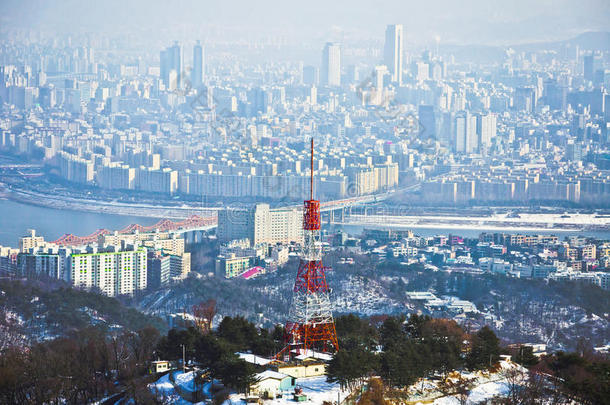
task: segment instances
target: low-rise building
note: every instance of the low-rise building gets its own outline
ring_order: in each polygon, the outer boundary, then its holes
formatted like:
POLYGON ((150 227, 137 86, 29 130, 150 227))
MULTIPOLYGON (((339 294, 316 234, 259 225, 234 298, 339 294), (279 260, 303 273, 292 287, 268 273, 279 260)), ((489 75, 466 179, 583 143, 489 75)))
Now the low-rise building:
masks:
POLYGON ((251 265, 251 257, 239 257, 232 254, 228 256, 218 256, 216 260, 215 267, 215 271, 216 275, 221 277, 232 278, 238 276, 248 269, 251 265))
POLYGON ((286 394, 294 390, 296 383, 296 378, 280 372, 271 370, 267 370, 254 376, 256 381, 248 388, 251 394, 270 399, 274 398, 281 394, 286 394))

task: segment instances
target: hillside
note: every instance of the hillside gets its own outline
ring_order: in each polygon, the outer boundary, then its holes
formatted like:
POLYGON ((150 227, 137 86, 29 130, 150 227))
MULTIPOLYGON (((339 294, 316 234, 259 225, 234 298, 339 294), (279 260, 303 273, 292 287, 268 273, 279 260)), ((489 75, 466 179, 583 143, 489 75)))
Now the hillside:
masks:
POLYGON ((166 329, 164 322, 158 318, 146 315, 132 308, 128 308, 115 299, 95 293, 69 288, 66 284, 58 282, 29 280, 6 280, 0 280, 0 343, 0 349, 10 345, 24 345, 65 335, 69 332, 94 325, 110 331, 124 329, 137 330, 151 324, 163 333, 166 329))
MULTIPOLYGON (((419 312, 437 317, 451 317, 473 328, 488 324, 507 342, 543 342, 555 349, 574 349, 580 337, 595 345, 603 345, 610 340, 610 293, 594 286, 572 283, 547 283, 537 280, 516 279, 497 275, 472 275, 429 270, 419 266, 404 266, 399 263, 387 262, 378 266, 364 257, 357 258, 356 265, 339 265, 333 255, 324 259, 333 269, 327 276, 337 314, 355 313, 362 316, 419 312), (452 296, 472 302, 478 308, 476 313, 461 314, 438 311, 431 312, 423 306, 408 299, 406 291, 430 291, 439 296, 452 296)), ((242 315, 263 327, 286 322, 297 263, 293 262, 279 271, 248 280, 236 279, 228 280, 211 277, 192 277, 180 284, 153 292, 138 300, 138 308, 145 312, 158 315, 188 312, 192 306, 208 299, 216 299, 219 314, 225 316, 242 315)))

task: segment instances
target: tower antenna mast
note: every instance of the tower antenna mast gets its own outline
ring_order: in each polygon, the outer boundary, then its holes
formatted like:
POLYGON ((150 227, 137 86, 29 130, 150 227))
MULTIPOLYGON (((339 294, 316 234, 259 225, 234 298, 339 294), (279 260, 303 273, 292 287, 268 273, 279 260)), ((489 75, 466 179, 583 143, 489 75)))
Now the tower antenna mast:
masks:
POLYGON ((314 141, 311 137, 310 174, 310 199, 304 201, 303 220, 303 245, 300 262, 293 290, 293 301, 286 327, 287 345, 276 356, 277 360, 281 360, 295 352, 300 353, 308 350, 335 351, 339 350, 330 297, 330 292, 326 280, 325 272, 329 269, 322 264, 322 246, 320 238, 321 223, 320 202, 313 197, 314 169, 314 141))
POLYGON ((314 166, 314 140, 312 136, 311 139, 311 149, 310 166, 311 170, 310 175, 310 200, 313 200, 313 186, 314 166))

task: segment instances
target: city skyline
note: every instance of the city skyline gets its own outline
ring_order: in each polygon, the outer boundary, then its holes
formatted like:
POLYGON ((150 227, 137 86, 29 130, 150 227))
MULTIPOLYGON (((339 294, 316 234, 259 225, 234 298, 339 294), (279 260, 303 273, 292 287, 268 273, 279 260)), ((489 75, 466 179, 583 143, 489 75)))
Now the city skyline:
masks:
POLYGON ((0 403, 216 403, 281 405, 293 401, 312 404, 427 403, 602 403, 610 397, 605 372, 610 365, 610 116, 610 3, 601 0, 429 1, 248 2, 109 0, 101 3, 70 0, 4 0, 0 7, 0 250, 0 403))

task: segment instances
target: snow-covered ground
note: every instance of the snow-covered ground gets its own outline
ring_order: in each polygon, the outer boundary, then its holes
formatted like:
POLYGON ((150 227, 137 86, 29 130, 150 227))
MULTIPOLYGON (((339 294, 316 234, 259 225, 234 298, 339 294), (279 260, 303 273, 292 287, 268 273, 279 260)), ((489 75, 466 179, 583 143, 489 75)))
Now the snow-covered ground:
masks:
MULTIPOLYGON (((325 401, 336 402, 340 394, 341 401, 350 393, 347 391, 342 391, 337 383, 329 383, 324 375, 319 377, 301 378, 296 380, 296 385, 301 387, 308 400, 301 403, 308 404, 313 404, 320 405, 325 401)), ((292 394, 279 398, 265 401, 265 405, 290 405, 295 403, 292 394)), ((244 395, 232 395, 223 405, 240 405, 247 403, 242 399, 244 395)))
MULTIPOLYGON (((505 382, 487 382, 489 383, 482 384, 473 389, 468 397, 467 402, 468 405, 473 404, 477 404, 489 400, 495 396, 505 396, 508 392, 508 388, 505 382)), ((460 403, 459 399, 455 396, 449 396, 445 397, 439 398, 432 403, 435 405, 459 405, 460 403)))
MULTIPOLYGON (((167 374, 148 386, 151 391, 156 395, 158 399, 163 401, 168 404, 191 405, 192 403, 184 399, 178 394, 169 378, 169 374, 167 374)), ((179 383, 181 387, 188 389, 188 387, 194 387, 194 383, 193 379, 194 373, 190 372, 185 374, 177 373, 176 378, 176 383, 179 383)), ((200 402, 195 405, 203 405, 205 402, 200 402)))
POLYGON ((195 372, 191 371, 186 373, 184 373, 180 372, 174 372, 174 376, 175 384, 179 386, 184 390, 192 392, 196 390, 194 382, 195 372))
MULTIPOLYGON (((496 396, 506 396, 509 391, 509 387, 505 373, 511 370, 516 370, 523 373, 524 379, 528 370, 512 362, 503 360, 498 371, 492 373, 485 371, 473 372, 451 373, 450 378, 456 378, 460 376, 473 382, 473 386, 468 397, 467 404, 472 405, 489 400, 496 396)), ((325 401, 334 402, 339 398, 343 400, 349 395, 349 391, 341 390, 338 384, 327 382, 325 375, 320 377, 300 378, 296 380, 296 385, 302 388, 304 394, 308 397, 304 404, 321 404, 325 401)), ((445 395, 438 389, 435 381, 426 379, 408 388, 411 401, 421 404, 450 405, 456 405, 461 403, 456 395, 445 395)), ((167 403, 184 405, 192 404, 180 397, 170 379, 168 373, 154 383, 149 385, 149 388, 167 403)), ((175 384, 188 391, 194 391, 194 379, 195 373, 191 372, 186 373, 174 372, 175 384)), ((283 397, 264 401, 265 405, 289 405, 294 403, 292 393, 283 397)), ((243 394, 233 394, 222 405, 246 405, 243 394)))
POLYGON ((334 304, 336 308, 349 308, 349 312, 355 312, 364 315, 370 315, 384 313, 395 313, 404 307, 401 303, 389 297, 385 288, 376 281, 364 277, 349 275, 338 282, 341 284, 335 287, 335 302, 334 304))
MULTIPOLYGON (((470 392, 466 404, 471 405, 478 404, 491 399, 496 396, 506 396, 509 391, 509 386, 505 374, 511 370, 515 370, 523 373, 524 379, 528 370, 512 362, 504 360, 500 362, 500 367, 499 371, 494 373, 482 372, 471 373, 467 372, 460 373, 464 379, 472 379, 474 385, 470 392)), ((458 405, 460 402, 459 398, 455 395, 442 396, 442 394, 431 381, 427 380, 423 383, 424 389, 424 393, 420 396, 421 400, 418 404, 450 405, 458 405)), ((416 389, 422 385, 421 380, 409 389, 416 389)))

